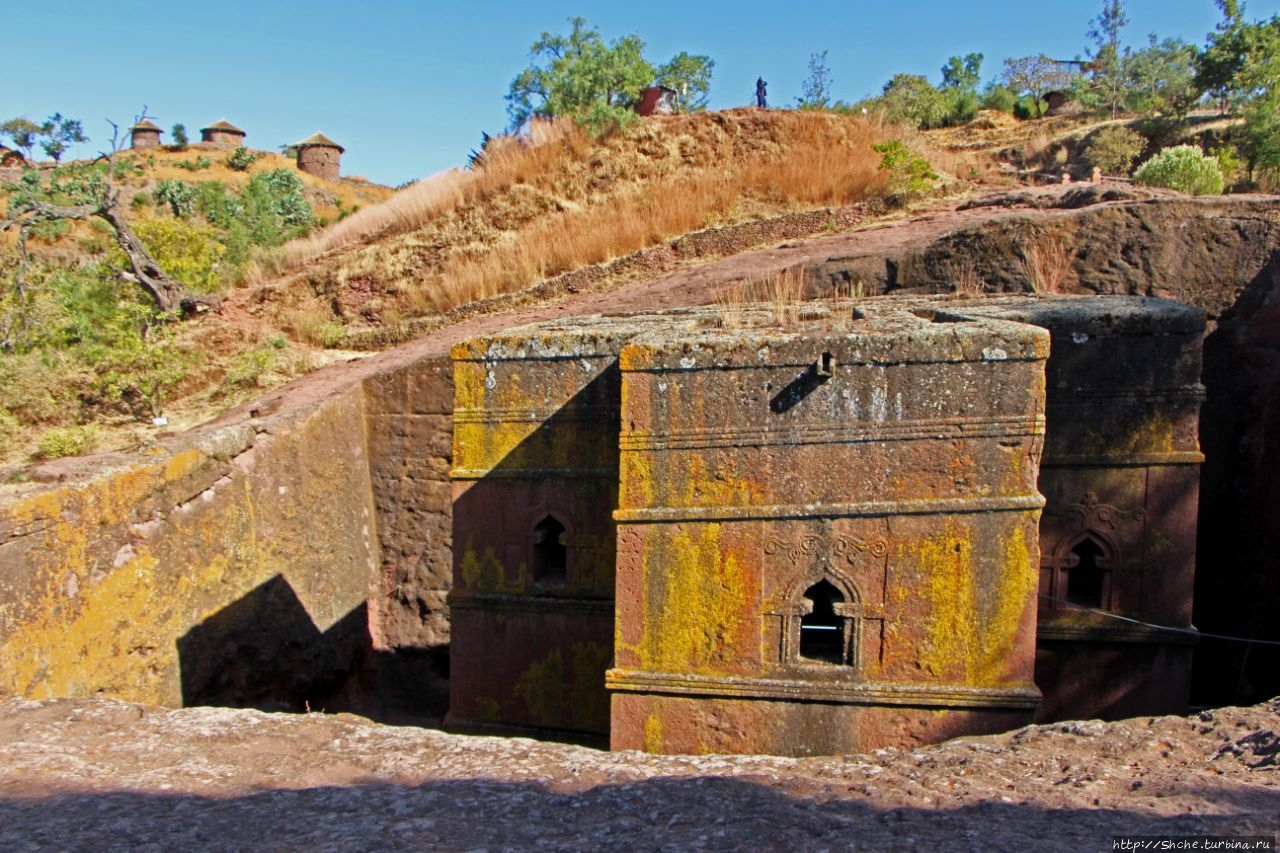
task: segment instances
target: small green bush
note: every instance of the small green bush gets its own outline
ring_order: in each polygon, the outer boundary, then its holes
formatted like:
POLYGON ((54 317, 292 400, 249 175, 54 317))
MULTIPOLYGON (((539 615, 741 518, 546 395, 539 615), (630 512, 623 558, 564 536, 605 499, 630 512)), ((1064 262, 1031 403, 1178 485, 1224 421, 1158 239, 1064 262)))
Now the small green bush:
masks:
POLYGON ((1018 99, 1018 95, 1007 87, 992 83, 983 93, 982 108, 994 110, 1010 114, 1014 112, 1018 99))
POLYGON ((193 172, 207 169, 212 166, 212 159, 206 156, 200 156, 192 160, 186 160, 178 161, 175 165, 180 168, 193 172))
POLYGON ((243 146, 237 146, 227 157, 225 161, 228 168, 237 171, 246 171, 257 160, 257 155, 243 146))
POLYGON ((927 160, 907 147, 901 140, 893 139, 873 146, 874 151, 882 155, 879 170, 888 173, 888 183, 890 191, 897 194, 905 193, 909 194, 927 191, 938 177, 927 160))
POLYGON ((223 380, 224 387, 228 390, 241 390, 261 387, 266 377, 276 369, 279 355, 271 347, 260 347, 240 353, 230 365, 223 380))
POLYGON ((1210 155, 1218 161, 1224 177, 1224 182, 1228 187, 1235 183, 1243 173, 1245 164, 1234 146, 1225 143, 1214 147, 1210 151, 1210 155))
MULTIPOLYGON (((177 219, 155 218, 141 220, 134 225, 135 232, 156 260, 166 272, 185 283, 194 291, 200 293, 215 293, 224 283, 221 261, 225 250, 218 238, 217 232, 209 226, 177 219)), ((126 261, 122 251, 114 247, 110 257, 118 268, 124 268, 126 261)))
POLYGON ((49 428, 37 440, 37 453, 41 458, 50 459, 82 455, 90 452, 96 447, 98 440, 98 426, 93 424, 49 428))
POLYGON ((158 181, 153 193, 155 201, 159 204, 167 206, 175 217, 182 217, 189 216, 194 210, 195 188, 187 182, 171 179, 163 179, 158 181))
POLYGON ((1211 194, 1220 194, 1225 186, 1221 166, 1215 157, 1206 157, 1198 147, 1191 145, 1180 145, 1162 150, 1141 165, 1132 176, 1136 184, 1167 188, 1194 195, 1211 194))
POLYGON ((1109 125, 1097 131, 1089 140, 1083 157, 1089 165, 1098 168, 1105 174, 1124 177, 1129 175, 1133 163, 1146 147, 1146 139, 1130 128, 1120 125, 1109 125))

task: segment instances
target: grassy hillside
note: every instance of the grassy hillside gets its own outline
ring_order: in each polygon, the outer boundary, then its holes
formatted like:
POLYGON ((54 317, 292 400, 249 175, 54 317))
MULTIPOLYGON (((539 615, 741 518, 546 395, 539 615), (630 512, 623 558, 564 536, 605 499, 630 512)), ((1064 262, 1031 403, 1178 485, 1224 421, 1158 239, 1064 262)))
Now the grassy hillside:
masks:
POLYGON ((884 194, 887 182, 872 146, 900 133, 876 120, 816 113, 738 111, 653 118, 597 141, 568 123, 537 125, 528 141, 500 138, 485 147, 476 170, 447 172, 415 184, 385 204, 365 210, 308 239, 288 245, 280 257, 278 290, 291 312, 300 306, 287 300, 309 290, 316 296, 308 314, 328 305, 334 322, 350 325, 386 323, 436 314, 469 302, 515 290, 566 271, 613 258, 698 229, 809 208, 854 202, 884 194))
MULTIPOLYGON (((124 262, 103 223, 63 223, 32 237, 37 282, 20 306, 10 292, 0 310, 25 322, 21 344, 0 355, 0 463, 17 464, 36 456, 127 446, 165 429, 183 428, 331 360, 350 357, 341 347, 350 331, 436 315, 475 300, 517 290, 559 273, 621 256, 702 228, 880 197, 894 189, 873 146, 905 134, 874 119, 807 112, 740 110, 644 120, 599 140, 568 124, 539 125, 527 139, 501 138, 488 143, 471 169, 446 172, 396 192, 355 179, 332 184, 302 174, 299 191, 314 214, 308 221, 281 218, 276 194, 289 191, 291 162, 265 151, 244 171, 228 167, 226 150, 126 152, 122 158, 123 196, 136 230, 161 262, 192 285, 226 296, 222 313, 179 324, 151 321, 137 288, 119 274, 124 262)), ((932 156, 937 166, 969 175, 972 163, 932 156)))

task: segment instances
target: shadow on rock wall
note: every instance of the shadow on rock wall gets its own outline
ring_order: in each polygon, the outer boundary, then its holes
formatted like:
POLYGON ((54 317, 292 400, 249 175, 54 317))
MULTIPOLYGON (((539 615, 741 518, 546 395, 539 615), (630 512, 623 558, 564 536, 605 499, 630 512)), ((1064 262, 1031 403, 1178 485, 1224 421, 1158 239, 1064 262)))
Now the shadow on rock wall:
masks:
POLYGON ((382 722, 438 724, 446 705, 447 652, 377 652, 371 646, 366 606, 357 607, 325 631, 319 630, 285 577, 278 575, 200 623, 178 640, 183 706, 211 706, 294 712, 317 711, 356 713, 382 722))
MULTIPOLYGON (((1280 620, 1276 615, 1280 600, 1280 251, 1273 251, 1270 260, 1233 306, 1223 314, 1218 329, 1206 339, 1204 373, 1207 397, 1201 413, 1201 442, 1206 458, 1202 473, 1194 620, 1200 631, 1280 642, 1280 620)), ((1280 694, 1280 647, 1204 639, 1196 653, 1192 701, 1204 704, 1248 704, 1280 694)))

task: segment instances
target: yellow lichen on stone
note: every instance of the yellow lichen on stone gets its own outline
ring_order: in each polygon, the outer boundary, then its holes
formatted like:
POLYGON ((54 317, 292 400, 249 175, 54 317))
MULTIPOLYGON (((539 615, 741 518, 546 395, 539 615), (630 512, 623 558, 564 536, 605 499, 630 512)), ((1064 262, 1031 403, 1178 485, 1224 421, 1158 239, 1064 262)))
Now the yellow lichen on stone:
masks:
POLYGON ((564 662, 560 649, 556 649, 550 655, 529 665, 521 675, 514 689, 514 695, 524 702, 530 715, 540 726, 563 726, 563 696, 565 683, 564 662))
POLYGON ((644 751, 648 753, 662 753, 664 741, 663 726, 661 717, 656 712, 652 711, 647 715, 644 727, 644 751))
POLYGON ((463 579, 468 588, 476 590, 497 591, 505 588, 505 582, 503 565, 493 548, 486 548, 478 554, 469 539, 462 552, 461 571, 463 579))
POLYGON ((1034 606, 1034 597, 1038 587, 1038 553, 1033 553, 1027 542, 1024 527, 1016 527, 1002 541, 1004 562, 994 598, 994 612, 987 621, 988 641, 980 647, 981 658, 974 669, 974 679, 978 684, 993 685, 1001 682, 1010 667, 1023 616, 1029 606, 1034 606))
POLYGON ((958 530, 954 522, 948 522, 942 535, 920 542, 918 558, 929 603, 926 638, 920 652, 920 662, 925 671, 937 678, 948 680, 966 676, 966 665, 974 656, 974 647, 979 637, 971 556, 972 545, 966 531, 958 530))
POLYGON ((1018 640, 1022 619, 1038 583, 1034 556, 1029 549, 1023 527, 1017 527, 1000 540, 1001 565, 983 573, 981 585, 975 574, 981 567, 974 564, 970 539, 953 521, 948 523, 945 534, 921 544, 919 555, 930 607, 927 636, 919 657, 925 670, 944 681, 957 679, 974 686, 994 686, 1002 684, 1018 640))
POLYGON ((650 595, 661 588, 661 602, 646 601, 642 645, 645 669, 670 672, 715 671, 722 668, 721 662, 742 659, 748 650, 736 648, 740 623, 749 600, 748 582, 739 559, 734 554, 722 552, 720 524, 699 524, 691 530, 679 530, 652 555, 646 554, 646 573, 650 595))
POLYGON ((621 486, 619 499, 622 506, 630 508, 654 506, 654 478, 651 455, 637 452, 622 453, 620 461, 620 480, 621 486))
MULTIPOLYGON (((33 699, 96 694, 129 701, 172 705, 181 703, 176 640, 193 625, 214 614, 226 602, 228 562, 223 554, 214 554, 207 562, 174 574, 165 573, 156 556, 143 544, 131 558, 108 573, 83 578, 87 573, 70 568, 64 578, 74 575, 78 582, 45 593, 36 612, 11 633, 0 649, 0 684, 10 686, 18 694, 33 699)), ((243 554, 237 593, 245 594, 278 571, 263 553, 243 554)), ((208 530, 192 531, 192 536, 208 535, 208 530)))

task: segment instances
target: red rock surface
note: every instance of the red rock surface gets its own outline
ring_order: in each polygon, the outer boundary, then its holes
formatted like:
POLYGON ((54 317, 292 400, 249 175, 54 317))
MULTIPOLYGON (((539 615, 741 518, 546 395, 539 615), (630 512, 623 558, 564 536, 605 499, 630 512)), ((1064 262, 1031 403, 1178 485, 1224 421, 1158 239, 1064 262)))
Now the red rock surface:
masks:
POLYGON ((1141 718, 1120 723, 1078 722, 1024 728, 1004 735, 960 739, 925 749, 806 759, 612 753, 522 739, 470 738, 431 730, 387 727, 348 715, 280 715, 210 708, 171 710, 99 700, 0 703, 0 842, 7 851, 82 850, 208 851, 613 850, 1110 850, 1112 835, 1275 834, 1280 823, 1280 700, 1249 708, 1225 708, 1190 717, 1141 718))

